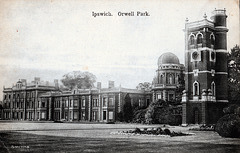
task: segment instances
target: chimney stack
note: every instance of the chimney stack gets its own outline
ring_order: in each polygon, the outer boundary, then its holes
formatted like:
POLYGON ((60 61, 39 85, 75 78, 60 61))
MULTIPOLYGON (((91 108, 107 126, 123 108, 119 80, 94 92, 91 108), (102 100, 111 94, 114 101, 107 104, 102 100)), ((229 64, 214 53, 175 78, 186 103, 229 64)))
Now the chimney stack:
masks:
POLYGON ((40 77, 35 77, 34 80, 36 84, 39 84, 40 82, 40 77))
POLYGON ((21 79, 22 85, 25 86, 27 85, 27 80, 25 79, 21 79))
POLYGON ((56 88, 59 88, 58 79, 54 79, 54 83, 56 88))
POLYGON ((114 81, 109 81, 109 88, 114 88, 114 81))

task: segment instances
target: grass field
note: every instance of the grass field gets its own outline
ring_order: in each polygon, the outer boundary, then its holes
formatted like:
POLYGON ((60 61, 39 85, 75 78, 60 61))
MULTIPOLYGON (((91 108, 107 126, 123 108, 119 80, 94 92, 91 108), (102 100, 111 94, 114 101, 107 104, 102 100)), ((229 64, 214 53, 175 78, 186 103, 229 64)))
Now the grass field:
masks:
MULTIPOLYGON (((215 152, 217 153, 222 152, 240 152, 240 139, 221 138, 217 133, 209 131, 207 132, 193 132, 196 134, 189 136, 176 137, 156 136, 148 136, 126 135, 114 135, 110 132, 124 131, 136 128, 134 127, 145 128, 149 128, 163 126, 161 125, 119 124, 87 124, 65 123, 42 123, 20 122, 0 122, 0 151, 3 152, 76 152, 140 152, 144 153, 147 152, 206 152, 210 153, 215 152)), ((189 132, 187 127, 169 127, 170 130, 176 131, 189 132)))

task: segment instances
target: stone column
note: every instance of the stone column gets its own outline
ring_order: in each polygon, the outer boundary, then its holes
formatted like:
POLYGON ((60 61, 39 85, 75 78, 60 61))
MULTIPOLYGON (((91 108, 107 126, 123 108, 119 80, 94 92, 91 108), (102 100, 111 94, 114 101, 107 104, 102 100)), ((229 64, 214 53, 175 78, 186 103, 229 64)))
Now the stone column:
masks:
POLYGON ((91 93, 89 96, 89 106, 88 104, 89 107, 88 120, 91 121, 91 118, 92 114, 91 116, 92 111, 90 110, 92 110, 91 106, 92 108, 91 103, 91 93))
POLYGON ((182 103, 181 101, 182 105, 182 126, 187 126, 187 104, 188 98, 186 94, 186 92, 184 89, 182 97, 182 103))
POLYGON ((63 114, 62 107, 62 97, 59 98, 60 102, 60 115, 59 113, 60 117, 59 115, 61 121, 62 117, 62 112, 63 114))
POLYGON ((99 111, 98 112, 99 116, 98 114, 98 119, 100 122, 101 118, 101 110, 102 112, 101 107, 101 96, 99 92, 98 105, 99 111))
POLYGON ((167 100, 167 95, 166 90, 163 90, 163 100, 167 101, 165 100, 167 100))
MULTIPOLYGON (((24 96, 23 103, 23 120, 26 120, 26 91, 24 96)), ((16 97, 16 95, 14 96, 16 97)), ((17 98, 15 98, 15 99, 16 99, 17 98)))
POLYGON ((48 116, 48 120, 51 120, 51 115, 52 111, 51 108, 51 104, 52 98, 50 96, 49 101, 49 111, 48 109, 49 113, 48 116))

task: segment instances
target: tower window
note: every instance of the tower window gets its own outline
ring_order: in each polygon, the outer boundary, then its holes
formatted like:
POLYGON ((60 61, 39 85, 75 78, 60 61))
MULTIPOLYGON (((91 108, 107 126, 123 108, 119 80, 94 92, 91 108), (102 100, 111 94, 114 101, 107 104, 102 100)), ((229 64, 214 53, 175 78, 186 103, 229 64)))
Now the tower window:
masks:
POLYGON ((173 78, 171 74, 169 76, 169 84, 173 84, 173 78))
POLYGON ((163 84, 163 75, 160 75, 160 84, 163 84))
POLYGON ((198 34, 197 39, 197 44, 201 44, 202 42, 203 36, 200 34, 198 34))
POLYGON ((213 81, 211 84, 212 95, 215 96, 215 83, 213 81))
POLYGON ((215 40, 214 39, 214 35, 211 35, 210 37, 211 45, 214 45, 215 40))
POLYGON ((196 80, 193 84, 193 94, 194 96, 198 96, 199 94, 199 84, 196 80))
POLYGON ((194 45, 194 36, 192 34, 190 37, 190 45, 194 45))

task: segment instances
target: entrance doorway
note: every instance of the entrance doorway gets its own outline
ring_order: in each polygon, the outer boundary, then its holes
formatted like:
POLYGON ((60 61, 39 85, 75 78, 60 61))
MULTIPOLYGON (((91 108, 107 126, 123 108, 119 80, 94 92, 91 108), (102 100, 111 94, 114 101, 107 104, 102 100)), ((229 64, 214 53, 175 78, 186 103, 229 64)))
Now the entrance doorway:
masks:
POLYGON ((194 122, 195 124, 199 124, 199 110, 195 110, 194 113, 194 122))

